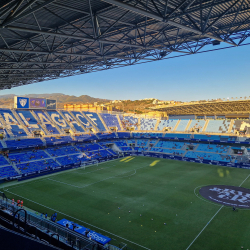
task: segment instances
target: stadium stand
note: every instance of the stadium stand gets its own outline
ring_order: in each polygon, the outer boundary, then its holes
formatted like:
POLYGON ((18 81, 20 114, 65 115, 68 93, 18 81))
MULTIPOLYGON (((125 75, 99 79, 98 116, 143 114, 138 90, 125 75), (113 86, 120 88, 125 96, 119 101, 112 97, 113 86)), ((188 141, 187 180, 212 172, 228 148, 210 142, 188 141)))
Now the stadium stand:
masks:
POLYGON ((72 138, 73 137, 67 136, 63 136, 59 137, 44 137, 44 141, 45 140, 47 145, 54 145, 63 144, 67 144, 74 141, 72 138))
POLYGON ((209 120, 208 127, 207 125, 206 132, 213 133, 227 133, 228 129, 229 129, 230 121, 228 120, 209 120))
POLYGON ((75 147, 71 146, 67 146, 65 147, 59 147, 47 148, 47 151, 51 156, 56 157, 60 156, 73 154, 78 153, 79 155, 79 152, 75 147))
POLYGON ((121 115, 119 116, 121 121, 121 122, 124 129, 127 130, 129 129, 130 131, 131 128, 135 130, 138 130, 139 124, 138 118, 130 116, 125 116, 121 115))
POLYGON ((24 123, 29 129, 41 129, 41 127, 39 123, 34 117, 31 113, 30 111, 24 110, 18 110, 17 113, 24 123))
POLYGON ((23 153, 11 153, 9 154, 9 158, 12 162, 16 162, 16 163, 32 161, 36 160, 40 160, 44 158, 49 158, 49 156, 42 150, 35 150, 31 151, 27 151, 23 153))
POLYGON ((60 114, 56 111, 47 111, 48 114, 54 123, 58 126, 60 127, 58 128, 66 129, 66 128, 70 129, 70 127, 60 114))
POLYGON ((181 122, 179 123, 177 129, 176 127, 176 131, 185 131, 188 124, 189 120, 184 119, 179 121, 181 122))
POLYGON ((88 128, 92 128, 93 126, 84 116, 81 112, 77 111, 72 111, 71 113, 76 117, 83 126, 83 127, 88 128))
POLYGON ((173 131, 178 121, 177 119, 175 120, 161 120, 157 128, 158 131, 161 131, 165 128, 170 128, 171 131, 173 131))
POLYGON ((203 129, 205 125, 206 121, 204 120, 192 120, 190 125, 188 129, 189 131, 193 131, 202 132, 203 129))
POLYGON ((65 118, 68 123, 77 131, 75 132, 79 132, 82 133, 86 131, 77 123, 77 121, 66 111, 61 111, 61 112, 65 118))
POLYGON ((17 167, 23 174, 32 173, 39 171, 48 171, 49 169, 53 169, 60 166, 58 165, 60 164, 56 163, 53 159, 47 159, 38 161, 33 161, 26 163, 20 164, 16 164, 17 167))
POLYGON ((0 167, 0 179, 6 179, 4 178, 14 177, 19 175, 13 167, 9 165, 10 166, 6 166, 0 167))
POLYGON ((37 115, 40 120, 44 125, 50 134, 59 134, 59 132, 56 128, 55 125, 52 124, 49 119, 44 112, 40 111, 34 111, 36 115, 37 115))
POLYGON ((196 150, 199 151, 204 151, 218 153, 227 153, 227 152, 229 148, 228 146, 220 145, 216 145, 210 144, 208 145, 204 144, 200 144, 196 150))
POLYGON ((89 112, 84 112, 84 113, 90 120, 100 131, 104 131, 106 130, 104 126, 97 113, 89 112))
POLYGON ((140 121, 140 130, 148 130, 153 131, 155 128, 157 121, 157 119, 147 119, 141 118, 140 121))
POLYGON ((232 128, 231 132, 234 133, 237 131, 235 130, 240 131, 248 131, 250 127, 250 121, 248 120, 235 120, 233 125, 232 128))
POLYGON ((117 115, 107 114, 101 114, 102 117, 108 128, 116 127, 118 129, 116 130, 121 130, 121 128, 118 120, 116 116, 117 115))
POLYGON ((12 110, 4 109, 0 109, 0 114, 3 118, 7 126, 7 129, 10 129, 13 135, 17 137, 26 136, 27 136, 27 134, 22 127, 15 117, 11 111, 12 110))
POLYGON ((23 139, 7 140, 5 142, 6 144, 8 149, 19 149, 23 148, 38 147, 43 146, 43 143, 41 139, 39 138, 35 138, 33 139, 23 139))
POLYGON ((88 112, 82 113, 78 111, 48 111, 44 112, 39 110, 18 110, 14 112, 8 109, 2 109, 0 112, 0 118, 2 133, 8 133, 10 137, 15 136, 20 138, 11 139, 7 137, 1 140, 0 147, 4 155, 0 155, 0 178, 14 178, 20 174, 33 174, 39 171, 48 172, 56 168, 79 165, 83 162, 87 164, 92 161, 116 156, 118 152, 141 153, 147 154, 152 153, 160 154, 180 158, 211 161, 229 163, 249 162, 248 157, 247 149, 241 158, 233 153, 238 151, 229 145, 231 143, 239 143, 243 145, 250 145, 250 138, 241 136, 234 135, 235 130, 247 132, 250 122, 249 120, 238 120, 232 121, 223 119, 219 120, 172 119, 168 120, 147 119, 130 116, 124 116, 120 115, 121 123, 117 120, 117 115, 88 112), (22 125, 31 130, 43 130, 45 125, 50 135, 41 134, 42 138, 24 138, 20 130, 25 132, 22 125), (61 132, 65 127, 72 131, 70 135, 59 134, 58 127, 61 132), (126 129, 134 129, 137 131, 131 132, 120 132, 120 124, 126 129), (118 132, 113 132, 107 131, 107 128, 117 127, 118 132), (159 132, 165 128, 170 128, 172 130, 159 132), (181 133, 186 130, 191 131, 188 133, 181 133), (7 158, 5 150, 9 150, 7 158), (155 125, 159 124, 155 132, 155 125), (228 133, 229 127, 232 132, 228 133), (86 132, 90 127, 91 131, 86 132), (41 119, 42 124, 37 119, 41 119), (204 144, 208 142, 211 144, 204 144))

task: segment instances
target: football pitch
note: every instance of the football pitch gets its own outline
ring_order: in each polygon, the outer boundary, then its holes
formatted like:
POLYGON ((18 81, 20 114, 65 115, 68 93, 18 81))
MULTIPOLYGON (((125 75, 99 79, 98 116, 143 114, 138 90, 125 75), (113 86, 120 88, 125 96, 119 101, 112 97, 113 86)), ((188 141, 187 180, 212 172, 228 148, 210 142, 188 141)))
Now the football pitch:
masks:
POLYGON ((18 198, 23 199, 25 206, 50 215, 56 211, 58 212, 58 220, 65 218, 112 238, 111 244, 116 245, 124 243, 134 250, 150 249, 155 250, 165 249, 178 250, 198 250, 224 249, 231 250, 244 248, 250 250, 250 209, 241 209, 233 213, 232 208, 211 202, 199 195, 199 187, 209 185, 222 185, 239 186, 250 189, 250 170, 225 167, 194 163, 155 158, 130 156, 125 158, 103 163, 85 168, 74 169, 18 183, 14 182, 11 186, 1 187, 9 199, 18 198))

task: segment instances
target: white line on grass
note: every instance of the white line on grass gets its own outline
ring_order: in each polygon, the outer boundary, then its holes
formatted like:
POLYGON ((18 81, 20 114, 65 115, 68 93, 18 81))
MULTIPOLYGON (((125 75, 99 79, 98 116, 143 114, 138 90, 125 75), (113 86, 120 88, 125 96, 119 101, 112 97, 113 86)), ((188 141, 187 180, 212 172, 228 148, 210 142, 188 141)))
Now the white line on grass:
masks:
POLYGON ((77 221, 79 221, 92 227, 93 228, 95 228, 102 231, 119 238, 126 241, 130 243, 138 246, 145 249, 150 250, 152 250, 148 248, 136 243, 126 239, 122 237, 105 230, 91 224, 84 221, 83 221, 71 216, 59 211, 57 211, 54 209, 46 206, 34 201, 24 197, 12 192, 8 191, 8 192, 12 194, 20 197, 24 199, 32 202, 39 205, 49 209, 52 210, 53 210, 61 214, 71 218, 77 221))
MULTIPOLYGON (((21 186, 29 182, 34 182, 43 181, 49 179, 47 178, 48 176, 46 175, 38 177, 34 178, 36 179, 33 178, 26 180, 23 181, 18 183, 14 183, 14 184, 3 187, 4 188, 10 187, 8 188, 11 189, 12 189, 16 187, 17 186, 21 186)), ((91 167, 95 167, 95 165, 88 165, 88 166, 76 168, 67 170, 49 174, 49 176, 58 176, 56 175, 67 174, 69 172, 78 171, 82 170, 82 169, 91 167)), ((117 159, 116 159, 104 162, 99 163, 99 165, 102 164, 108 163, 114 161, 116 161, 121 159, 123 158, 119 158, 117 159)), ((112 167, 116 166, 117 165, 113 165, 112 167)), ((111 168, 110 167, 106 167, 109 168, 111 168)), ((97 170, 92 171, 93 172, 97 170)), ((92 172, 87 172, 90 173, 92 172)), ((106 169, 105 167, 104 169, 106 169)))
POLYGON ((130 172, 133 171, 133 170, 128 171, 114 176, 109 177, 93 183, 88 184, 83 186, 79 186, 71 184, 64 182, 49 178, 46 179, 52 181, 53 181, 61 184, 70 186, 81 189, 82 188, 83 188, 99 183, 109 179, 116 178, 124 178, 129 177, 136 174, 137 173, 136 170, 147 167, 149 166, 145 166, 143 167, 142 167, 135 169, 134 168, 134 173, 130 175, 119 177, 119 176, 130 172))
MULTIPOLYGON (((224 206, 223 204, 218 210, 209 221, 199 233, 195 238, 186 249, 187 250, 189 249, 200 235, 206 228, 209 224, 220 211, 224 206)), ((241 187, 244 183, 248 178, 249 178, 250 174, 242 181, 242 183, 238 186, 241 187)))

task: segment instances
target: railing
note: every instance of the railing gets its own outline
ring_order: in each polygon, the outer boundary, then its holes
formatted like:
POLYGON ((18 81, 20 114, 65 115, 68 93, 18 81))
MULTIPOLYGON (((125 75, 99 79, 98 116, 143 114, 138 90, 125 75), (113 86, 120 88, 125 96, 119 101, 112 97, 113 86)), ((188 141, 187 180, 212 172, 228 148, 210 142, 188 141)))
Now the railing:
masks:
POLYGON ((12 204, 12 201, 7 198, 3 192, 0 192, 0 206, 5 208, 9 214, 14 215, 19 209, 20 220, 24 222, 25 215, 26 213, 26 221, 29 225, 33 225, 42 231, 45 232, 52 237, 57 238, 62 242, 71 246, 75 249, 80 250, 93 249, 91 250, 111 249, 109 244, 103 246, 74 231, 49 220, 41 217, 35 214, 34 212, 26 210, 20 210, 20 207, 12 204))

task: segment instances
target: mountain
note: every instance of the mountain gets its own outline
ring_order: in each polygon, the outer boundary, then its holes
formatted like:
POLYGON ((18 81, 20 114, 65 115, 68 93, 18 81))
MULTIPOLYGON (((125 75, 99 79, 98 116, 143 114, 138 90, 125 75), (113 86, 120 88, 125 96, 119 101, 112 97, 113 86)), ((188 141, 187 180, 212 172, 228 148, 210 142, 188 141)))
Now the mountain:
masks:
MULTIPOLYGON (((63 94, 61 93, 54 93, 50 94, 44 93, 46 94, 34 94, 22 95, 20 96, 26 97, 43 98, 52 99, 56 99, 58 104, 57 107, 59 108, 63 108, 63 105, 67 103, 68 104, 84 104, 88 103, 92 104, 95 102, 107 102, 111 100, 99 98, 95 98, 87 95, 82 95, 78 97, 71 95, 73 96, 63 94)), ((14 96, 17 96, 13 94, 9 94, 7 95, 0 95, 0 105, 12 105, 14 102, 14 96)))

